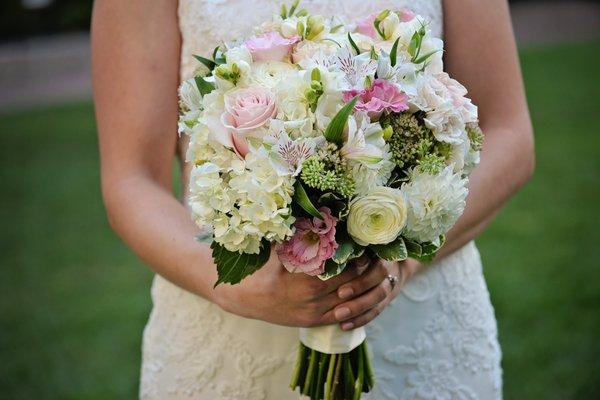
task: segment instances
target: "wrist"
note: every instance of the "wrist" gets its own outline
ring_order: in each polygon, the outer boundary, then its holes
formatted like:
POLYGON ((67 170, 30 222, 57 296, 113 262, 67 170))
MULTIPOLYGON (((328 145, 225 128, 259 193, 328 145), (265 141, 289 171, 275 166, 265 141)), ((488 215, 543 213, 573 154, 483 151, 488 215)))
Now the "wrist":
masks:
POLYGON ((402 287, 407 282, 420 270, 421 266, 421 262, 411 258, 409 258, 399 264, 400 270, 400 286, 402 287))

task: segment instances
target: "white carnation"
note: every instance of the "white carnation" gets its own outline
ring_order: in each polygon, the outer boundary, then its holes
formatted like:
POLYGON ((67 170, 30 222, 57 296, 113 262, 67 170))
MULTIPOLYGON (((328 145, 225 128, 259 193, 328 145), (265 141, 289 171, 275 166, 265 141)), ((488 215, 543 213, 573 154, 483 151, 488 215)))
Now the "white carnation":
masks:
POLYGON ((439 175, 433 175, 413 170, 409 176, 410 180, 401 186, 401 191, 404 195, 408 205, 407 223, 404 234, 407 238, 422 242, 431 242, 435 244, 439 243, 439 237, 447 232, 455 223, 464 211, 468 191, 467 186, 467 179, 463 178, 458 174, 454 174, 451 166, 444 169, 439 175))

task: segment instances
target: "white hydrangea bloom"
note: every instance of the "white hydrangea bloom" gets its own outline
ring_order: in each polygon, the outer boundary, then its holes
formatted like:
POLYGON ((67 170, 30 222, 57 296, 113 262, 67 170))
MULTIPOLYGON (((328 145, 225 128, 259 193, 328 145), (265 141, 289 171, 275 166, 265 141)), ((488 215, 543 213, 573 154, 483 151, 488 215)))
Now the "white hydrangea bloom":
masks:
POLYGON ((404 195, 408 205, 408 216, 404 236, 419 242, 431 242, 438 245, 440 235, 444 234, 453 226, 464 210, 468 192, 466 178, 462 178, 460 174, 455 174, 450 165, 437 175, 433 175, 413 170, 409 176, 410 180, 401 186, 401 191, 404 195))
POLYGON ((215 240, 229 250, 247 253, 258 253, 260 249, 260 242, 265 239, 271 242, 279 242, 291 237, 294 219, 291 215, 290 203, 293 192, 293 180, 288 177, 278 176, 268 157, 268 153, 263 147, 248 154, 245 161, 240 159, 232 152, 217 144, 213 150, 214 159, 194 167, 191 177, 190 196, 190 204, 195 221, 199 225, 213 225, 215 240), (225 154, 233 154, 234 159, 225 154))

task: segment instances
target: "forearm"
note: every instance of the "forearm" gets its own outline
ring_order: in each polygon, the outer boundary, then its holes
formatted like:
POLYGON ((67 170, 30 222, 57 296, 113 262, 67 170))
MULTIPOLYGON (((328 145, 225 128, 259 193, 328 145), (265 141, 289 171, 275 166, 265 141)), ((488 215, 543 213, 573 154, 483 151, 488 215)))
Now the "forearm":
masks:
POLYGON ((191 219, 189 212, 168 190, 148 178, 135 176, 130 178, 121 178, 116 183, 105 184, 104 195, 107 211, 111 225, 115 231, 134 251, 146 263, 156 272, 170 281, 187 290, 215 302, 215 292, 212 288, 216 278, 216 270, 212 261, 210 247, 195 240, 198 229, 191 219))
MULTIPOLYGON (((506 202, 527 182, 533 171, 533 144, 529 139, 532 135, 503 128, 491 128, 486 131, 486 137, 481 156, 481 162, 474 170, 469 179, 469 195, 464 213, 447 236, 447 241, 438 254, 437 259, 447 256, 475 238, 485 229, 506 202)), ((526 125, 519 129, 529 129, 526 125)))

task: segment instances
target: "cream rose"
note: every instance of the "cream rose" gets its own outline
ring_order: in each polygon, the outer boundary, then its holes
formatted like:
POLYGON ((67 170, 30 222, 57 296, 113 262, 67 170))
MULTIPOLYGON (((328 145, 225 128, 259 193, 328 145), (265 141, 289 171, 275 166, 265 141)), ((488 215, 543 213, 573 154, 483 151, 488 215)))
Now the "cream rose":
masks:
POLYGON ((395 240, 399 235, 405 226, 407 217, 407 210, 404 198, 400 190, 387 187, 377 187, 365 195, 359 196, 354 199, 350 202, 347 224, 347 230, 351 237, 359 244, 365 246, 369 244, 386 244, 395 240))

